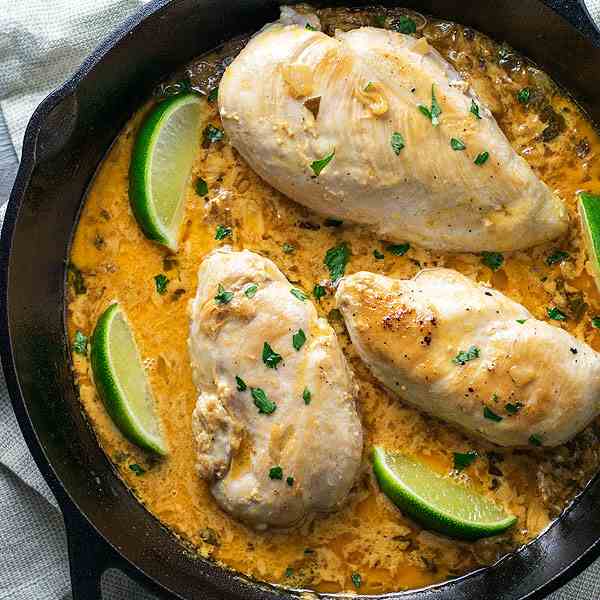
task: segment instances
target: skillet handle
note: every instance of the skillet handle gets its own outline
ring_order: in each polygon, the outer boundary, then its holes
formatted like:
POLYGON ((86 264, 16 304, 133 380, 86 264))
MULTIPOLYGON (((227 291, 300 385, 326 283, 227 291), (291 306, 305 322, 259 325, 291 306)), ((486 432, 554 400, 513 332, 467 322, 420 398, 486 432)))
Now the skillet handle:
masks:
POLYGON ((85 520, 82 516, 77 514, 75 509, 63 511, 64 519, 66 526, 72 591, 72 600, 102 600, 101 579, 104 572, 114 564, 114 552, 98 535, 85 520))

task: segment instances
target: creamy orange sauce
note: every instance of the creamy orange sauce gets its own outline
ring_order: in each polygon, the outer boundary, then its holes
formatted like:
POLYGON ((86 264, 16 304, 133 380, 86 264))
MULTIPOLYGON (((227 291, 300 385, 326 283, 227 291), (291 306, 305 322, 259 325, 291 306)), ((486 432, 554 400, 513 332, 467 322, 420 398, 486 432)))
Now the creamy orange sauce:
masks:
MULTIPOLYGON (((374 380, 353 349, 330 294, 316 303, 319 313, 331 321, 360 384, 359 404, 365 435, 363 470, 347 504, 340 512, 319 518, 294 531, 257 533, 230 518, 217 507, 206 483, 197 477, 190 417, 196 401, 187 348, 188 322, 187 304, 195 293, 198 266, 207 253, 222 243, 214 239, 217 225, 231 226, 233 248, 253 250, 274 260, 291 282, 310 293, 316 283, 327 283, 328 271, 323 262, 326 250, 345 240, 353 252, 346 273, 368 270, 406 279, 425 266, 447 266, 490 284, 526 306, 537 318, 546 319, 546 307, 559 306, 568 316, 566 323, 553 322, 600 350, 600 333, 591 326, 591 317, 600 314, 600 299, 588 267, 576 210, 576 194, 580 189, 600 193, 600 138, 576 106, 538 71, 525 64, 498 65, 498 46, 483 36, 449 23, 429 22, 420 32, 468 78, 516 148, 549 186, 556 188, 567 204, 573 221, 566 238, 523 252, 505 253, 503 267, 495 273, 482 263, 481 256, 470 254, 442 255, 413 247, 402 257, 395 256, 363 226, 328 227, 324 219, 283 197, 256 176, 226 141, 203 148, 199 145, 188 190, 180 248, 176 256, 145 238, 135 220, 128 201, 128 171, 134 136, 148 105, 130 121, 102 163, 85 204, 72 246, 71 262, 81 271, 87 292, 70 290, 68 305, 70 337, 78 330, 90 336, 97 319, 111 301, 118 300, 128 315, 152 386, 171 453, 163 461, 152 458, 125 440, 108 416, 93 386, 88 358, 74 353, 74 372, 84 407, 101 445, 126 482, 149 511, 201 554, 260 580, 330 592, 352 591, 352 573, 362 575, 361 593, 380 593, 428 585, 491 562, 539 534, 597 469, 600 462, 600 443, 594 424, 566 446, 544 452, 499 450, 422 414, 389 394, 374 380), (424 530, 403 515, 378 490, 369 465, 368 452, 374 443, 416 454, 434 468, 447 474, 452 470, 453 452, 477 451, 480 457, 461 475, 518 517, 518 525, 502 536, 470 543, 451 540, 424 530), (550 110, 518 103, 515 94, 526 85, 543 90, 550 110), (557 248, 569 252, 570 259, 550 267, 545 259, 557 248), (158 295, 153 277, 164 272, 169 281, 166 295, 158 295), (193 187, 198 176, 207 181, 209 194, 201 198, 193 187), (545 128, 565 118, 560 134, 552 139, 545 128), (146 471, 139 476, 129 467, 135 463, 146 471), (294 252, 284 253, 283 244, 292 244, 294 252), (384 260, 374 258, 374 249, 384 253, 384 260)), ((320 12, 326 27, 349 27, 372 22, 373 13, 329 9, 320 12)), ((205 121, 220 126, 215 104, 205 103, 205 121)), ((242 468, 246 456, 235 458, 233 468, 242 468)))

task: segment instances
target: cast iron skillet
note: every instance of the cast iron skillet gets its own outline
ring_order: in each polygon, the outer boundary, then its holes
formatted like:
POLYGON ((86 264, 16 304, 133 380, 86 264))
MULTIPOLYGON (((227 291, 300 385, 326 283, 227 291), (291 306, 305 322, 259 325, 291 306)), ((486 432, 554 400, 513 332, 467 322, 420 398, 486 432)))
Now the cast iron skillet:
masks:
MULTIPOLYGON (((71 79, 39 105, 27 128, 21 164, 2 230, 0 346, 3 367, 16 415, 32 454, 62 508, 67 528, 74 600, 100 599, 100 576, 110 566, 121 569, 164 598, 245 599, 298 598, 299 594, 248 580, 186 553, 174 535, 160 525, 134 498, 114 472, 82 414, 69 368, 64 312, 65 268, 70 242, 87 187, 105 153, 125 122, 160 79, 193 57, 238 34, 252 31, 277 17, 279 0, 155 0, 130 19, 91 55, 71 79)), ((575 94, 595 121, 600 123, 600 36, 577 0, 477 0, 399 0, 402 5, 467 24, 507 42, 531 58, 575 94)), ((540 598, 567 581, 600 554, 600 480, 598 476, 544 535, 492 566, 438 586, 388 596, 408 600, 491 598, 502 600, 540 598)), ((341 0, 339 4, 353 4, 352 0, 341 0)))

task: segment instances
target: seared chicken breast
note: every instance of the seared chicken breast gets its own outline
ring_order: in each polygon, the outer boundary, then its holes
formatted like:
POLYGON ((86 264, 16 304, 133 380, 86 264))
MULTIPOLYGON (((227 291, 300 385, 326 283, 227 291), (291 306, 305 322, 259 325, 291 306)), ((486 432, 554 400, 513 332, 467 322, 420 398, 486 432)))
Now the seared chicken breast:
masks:
POLYGON ((355 403, 356 387, 333 330, 325 320, 318 317, 314 304, 299 290, 295 289, 271 261, 249 251, 233 252, 225 248, 214 251, 205 258, 199 270, 197 295, 192 303, 189 348, 194 378, 199 394, 193 417, 193 429, 197 443, 197 465, 200 476, 210 481, 212 493, 220 506, 233 516, 257 528, 292 526, 313 513, 336 510, 347 496, 361 464, 362 430, 355 403))
POLYGON ((450 65, 424 39, 371 27, 336 33, 334 38, 301 25, 276 23, 259 32, 226 70, 219 88, 219 108, 223 126, 232 144, 263 179, 295 201, 325 215, 371 225, 379 238, 412 242, 437 251, 516 250, 559 237, 567 229, 568 215, 561 199, 536 176, 525 160, 516 153, 492 116, 450 65))
POLYGON ((583 428, 600 412, 600 356, 587 345, 560 328, 536 319, 522 306, 497 291, 478 284, 455 271, 441 268, 422 271, 410 280, 401 280, 366 272, 357 273, 342 280, 337 291, 336 300, 356 349, 377 379, 403 399, 428 413, 503 446, 556 445, 566 442, 583 428))

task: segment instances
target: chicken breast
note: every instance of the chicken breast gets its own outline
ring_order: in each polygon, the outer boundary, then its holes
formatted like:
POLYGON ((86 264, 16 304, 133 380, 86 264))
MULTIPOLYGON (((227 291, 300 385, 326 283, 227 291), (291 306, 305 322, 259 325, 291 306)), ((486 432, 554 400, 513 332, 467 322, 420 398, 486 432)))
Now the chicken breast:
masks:
POLYGON ((197 444, 197 465, 200 476, 210 481, 212 493, 220 506, 233 516, 257 528, 293 526, 312 514, 337 509, 347 496, 361 464, 362 430, 355 403, 356 387, 333 330, 325 320, 318 317, 315 307, 303 293, 295 289, 271 261, 249 251, 235 252, 225 248, 214 251, 205 258, 199 269, 197 295, 192 303, 189 348, 194 378, 199 394, 193 417, 193 429, 197 444))
POLYGON ((226 70, 219 88, 219 109, 226 134, 243 157, 262 178, 295 201, 325 215, 371 225, 381 239, 412 242, 437 251, 516 250, 559 237, 567 229, 568 215, 561 199, 535 176, 531 168, 513 149, 493 117, 454 70, 424 39, 368 26, 331 37, 301 25, 276 23, 257 34, 226 70))
POLYGON ((535 319, 525 308, 497 291, 478 284, 455 271, 447 269, 422 270, 413 280, 400 280, 366 272, 358 273, 341 280, 336 298, 352 340, 360 355, 378 380, 403 399, 428 413, 503 446, 556 445, 566 442, 583 428, 599 413, 600 393, 600 356, 588 346, 560 328, 535 319))

